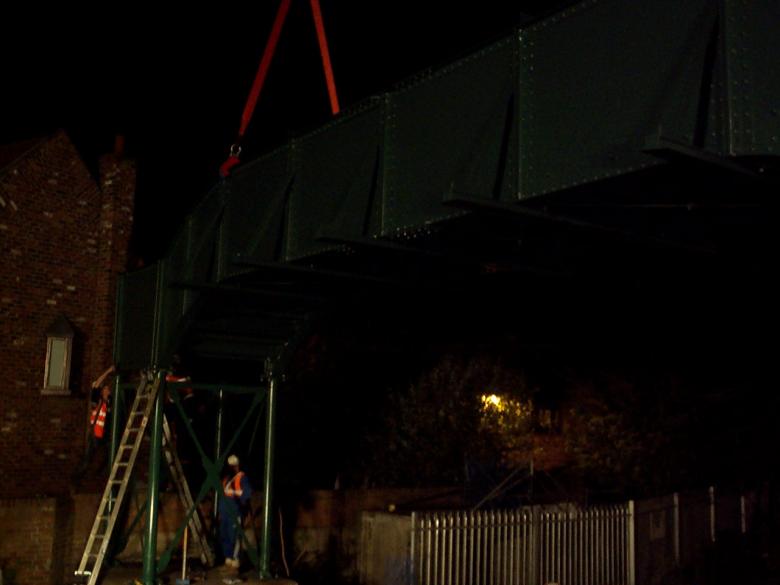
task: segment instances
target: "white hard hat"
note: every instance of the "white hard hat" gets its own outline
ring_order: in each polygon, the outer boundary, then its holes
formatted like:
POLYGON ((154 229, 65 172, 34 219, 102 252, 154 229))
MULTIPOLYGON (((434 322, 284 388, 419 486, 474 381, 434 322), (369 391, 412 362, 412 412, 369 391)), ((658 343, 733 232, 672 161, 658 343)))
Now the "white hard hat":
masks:
POLYGON ((236 466, 239 465, 239 461, 238 457, 234 454, 232 454, 227 458, 227 463, 232 466, 236 466))

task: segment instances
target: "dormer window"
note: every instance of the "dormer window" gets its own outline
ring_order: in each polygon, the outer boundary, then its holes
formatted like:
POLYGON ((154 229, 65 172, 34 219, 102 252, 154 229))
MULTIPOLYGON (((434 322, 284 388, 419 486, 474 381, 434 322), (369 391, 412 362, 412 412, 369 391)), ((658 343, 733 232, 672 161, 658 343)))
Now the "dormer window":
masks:
POLYGON ((47 329, 47 347, 43 394, 69 394, 69 383, 71 363, 72 346, 74 331, 70 324, 64 316, 60 315, 47 329))

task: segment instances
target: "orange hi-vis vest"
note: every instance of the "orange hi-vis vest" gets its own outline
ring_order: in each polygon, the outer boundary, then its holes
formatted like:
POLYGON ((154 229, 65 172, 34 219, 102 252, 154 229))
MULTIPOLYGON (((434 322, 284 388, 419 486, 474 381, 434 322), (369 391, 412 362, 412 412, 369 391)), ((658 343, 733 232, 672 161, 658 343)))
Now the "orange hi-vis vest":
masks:
POLYGON ((107 403, 101 400, 101 402, 96 406, 91 415, 90 423, 93 427, 94 436, 99 439, 103 438, 105 430, 105 423, 107 415, 107 403))
MULTIPOLYGON (((169 383, 176 383, 191 382, 191 379, 187 376, 178 376, 170 373, 165 376, 165 381, 169 383)), ((192 395, 193 391, 192 387, 180 387, 180 392, 184 395, 192 395)))
POLYGON ((239 471, 233 478, 228 480, 227 478, 223 479, 223 485, 224 495, 229 498, 238 499, 244 494, 240 484, 244 474, 243 472, 239 471))

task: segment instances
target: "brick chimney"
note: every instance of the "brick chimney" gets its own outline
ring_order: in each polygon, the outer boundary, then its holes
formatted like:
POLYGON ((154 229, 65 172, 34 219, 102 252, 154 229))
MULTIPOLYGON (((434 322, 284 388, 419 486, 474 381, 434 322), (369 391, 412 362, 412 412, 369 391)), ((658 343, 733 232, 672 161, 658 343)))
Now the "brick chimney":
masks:
POLYGON ((98 234, 98 271, 96 287, 97 300, 94 331, 92 337, 94 344, 92 372, 103 371, 112 361, 114 317, 117 275, 127 270, 129 241, 131 236, 136 178, 136 171, 134 163, 124 157, 124 136, 116 135, 113 153, 102 156, 99 161, 99 187, 101 199, 101 210, 98 234))

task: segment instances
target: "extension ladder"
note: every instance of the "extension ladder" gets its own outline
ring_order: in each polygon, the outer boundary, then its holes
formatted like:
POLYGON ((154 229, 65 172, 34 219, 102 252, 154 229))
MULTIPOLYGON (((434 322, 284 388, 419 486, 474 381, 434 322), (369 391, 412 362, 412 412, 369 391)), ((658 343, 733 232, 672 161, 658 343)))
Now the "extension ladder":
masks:
MULTIPOLYGON (((155 400, 160 389, 161 377, 153 379, 144 373, 138 387, 102 498, 80 562, 75 574, 77 578, 86 579, 86 585, 95 585, 130 481, 133 469, 155 400)), ((192 507, 193 501, 172 442, 170 430, 167 419, 163 416, 163 451, 181 500, 186 510, 192 507)), ((201 558, 208 566, 213 564, 213 552, 207 543, 201 521, 196 509, 189 522, 191 532, 201 547, 201 558)))
MULTIPOLYGON (((177 488, 178 494, 184 508, 185 513, 194 507, 194 502, 179 459, 176 452, 167 418, 163 417, 163 453, 168 464, 172 479, 177 488)), ((214 562, 214 554, 207 541, 201 518, 196 508, 189 520, 189 530, 199 545, 201 552, 201 561, 207 566, 212 566, 214 562)))
POLYGON ((129 482, 131 474, 160 384, 159 378, 152 383, 145 373, 138 387, 104 492, 78 568, 75 572, 76 577, 88 577, 88 585, 96 584, 99 571, 108 548, 110 537, 113 531, 129 482))

